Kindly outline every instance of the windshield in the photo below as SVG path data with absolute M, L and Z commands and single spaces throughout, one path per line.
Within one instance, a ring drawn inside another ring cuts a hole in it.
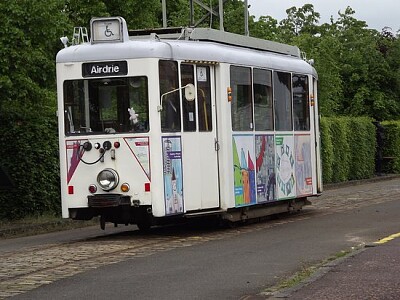
M 65 131 L 66 135 L 89 134 L 118 133 L 137 132 L 145 132 L 149 131 L 148 104 L 148 88 L 147 77 L 141 76 L 139 77 L 91 79 L 65 81 L 64 86 L 64 103 Z

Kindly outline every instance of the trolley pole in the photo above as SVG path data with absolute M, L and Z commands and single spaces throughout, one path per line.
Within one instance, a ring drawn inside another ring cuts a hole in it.
M 220 31 L 224 31 L 224 23 L 223 19 L 224 17 L 223 0 L 219 0 L 219 13 L 220 27 Z
M 248 9 L 249 8 L 248 5 L 248 0 L 246 0 L 244 1 L 245 9 L 244 21 L 245 23 L 245 36 L 249 36 L 249 28 L 248 24 L 249 20 Z
M 163 24 L 163 28 L 167 28 L 167 22 L 166 7 L 166 0 L 162 0 L 162 8 Z
M 190 0 L 190 27 L 193 27 L 194 25 L 194 9 L 193 0 Z

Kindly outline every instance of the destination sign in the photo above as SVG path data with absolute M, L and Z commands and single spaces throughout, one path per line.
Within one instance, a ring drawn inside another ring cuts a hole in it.
M 82 76 L 85 77 L 98 77 L 127 75 L 128 71 L 127 62 L 125 61 L 115 61 L 113 62 L 107 62 L 87 63 L 83 63 L 82 66 Z

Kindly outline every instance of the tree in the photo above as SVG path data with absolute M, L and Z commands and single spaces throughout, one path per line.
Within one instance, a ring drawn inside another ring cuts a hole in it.
M 278 21 L 270 16 L 262 16 L 256 21 L 252 19 L 252 22 L 250 22 L 249 27 L 250 35 L 254 37 L 260 38 L 273 41 L 278 41 L 279 37 L 280 28 L 278 26 Z
M 367 115 L 377 119 L 388 118 L 397 110 L 396 105 L 388 95 L 386 90 L 381 88 L 386 85 L 386 79 L 389 75 L 390 71 L 389 67 L 384 57 L 377 47 L 379 36 L 378 31 L 368 29 L 366 22 L 358 20 L 352 16 L 356 12 L 349 7 L 347 7 L 344 13 L 339 12 L 339 19 L 332 25 L 336 27 L 336 36 L 338 40 L 342 45 L 339 63 L 341 69 L 340 74 L 344 84 L 342 107 L 344 112 L 349 115 L 358 116 Z
M 0 48 L 3 54 L 1 56 L 0 83 L 1 105 L 9 105 L 13 108 L 17 103 L 24 107 L 32 105 L 51 105 L 55 107 L 54 91 L 55 85 L 54 55 L 59 43 L 59 38 L 63 33 L 63 28 L 66 23 L 65 17 L 62 13 L 62 7 L 57 0 L 46 1 L 42 0 L 34 1 L 22 0 L 17 2 L 4 1 L 0 2 L 0 25 L 3 29 L 0 33 Z
M 161 11 L 162 9 L 161 5 L 160 0 L 148 0 L 144 1 L 138 0 L 115 0 L 111 1 L 104 1 L 106 12 L 111 16 L 120 16 L 124 17 L 127 23 L 128 29 L 158 28 L 162 24 L 161 15 Z
M 89 24 L 92 17 L 104 17 L 109 16 L 106 5 L 105 5 L 104 1 L 94 0 L 65 0 L 63 12 L 64 17 L 67 17 L 69 21 L 69 28 L 65 28 L 66 30 L 70 30 L 66 33 L 72 33 L 73 27 L 88 27 Z
M 319 27 L 318 25 L 320 17 L 319 13 L 314 11 L 314 6 L 311 4 L 306 4 L 300 8 L 292 7 L 286 10 L 287 18 L 279 22 L 282 36 L 285 41 L 290 42 L 292 37 L 302 34 L 308 34 L 313 35 L 319 32 Z
M 57 139 L 56 138 L 56 100 L 54 59 L 56 51 L 61 47 L 59 39 L 68 21 L 63 12 L 63 5 L 57 0 L 39 0 L 35 1 L 22 0 L 18 1 L 0 1 L 0 48 L 2 52 L 0 72 L 0 145 L 0 165 L 6 169 L 16 185 L 15 190 L 0 193 L 0 218 L 11 218 L 22 217 L 29 214 L 39 214 L 45 211 L 55 211 L 59 210 Z

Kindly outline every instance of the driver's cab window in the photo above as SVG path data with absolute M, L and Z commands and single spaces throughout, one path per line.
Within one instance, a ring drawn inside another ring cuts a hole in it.
M 66 135 L 97 134 L 106 134 L 136 132 L 145 132 L 149 131 L 148 87 L 147 77 L 143 76 L 132 77 L 76 80 L 68 81 L 64 82 L 64 99 L 65 131 Z

